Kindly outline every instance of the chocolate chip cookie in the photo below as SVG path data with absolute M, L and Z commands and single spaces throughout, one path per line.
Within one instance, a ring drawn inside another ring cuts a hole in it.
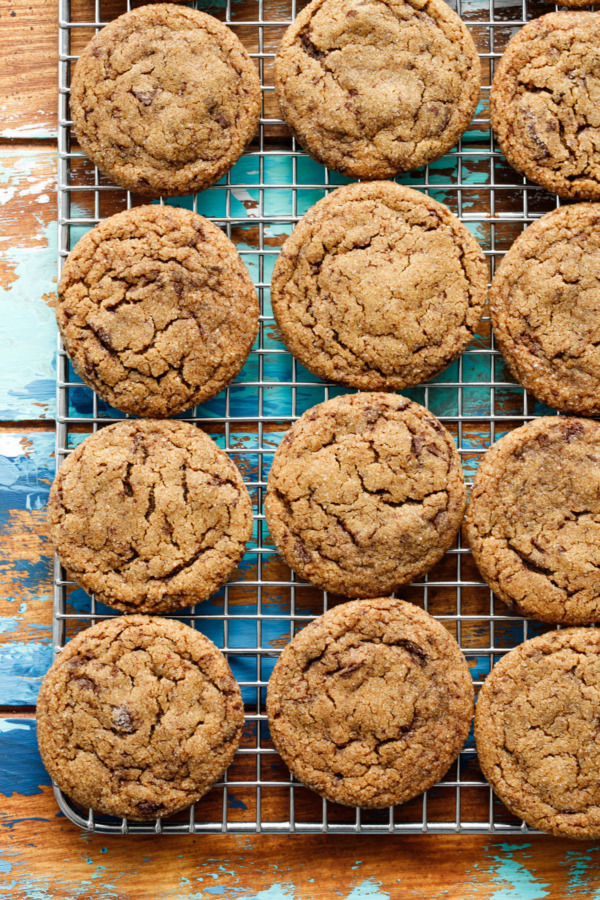
M 600 718 L 600 632 L 589 627 L 550 632 L 525 642 L 502 658 L 485 681 L 478 698 L 475 716 L 475 736 L 481 769 L 504 804 L 515 814 L 532 826 L 556 835 L 583 839 L 600 837 L 600 807 L 598 722 Z
M 126 210 L 103 221 L 79 241 L 65 263 L 58 291 L 57 318 L 63 340 L 77 373 L 111 405 L 126 412 L 146 416 L 173 416 L 215 395 L 236 376 L 246 360 L 258 330 L 259 303 L 250 276 L 233 244 L 219 228 L 194 212 L 169 206 L 152 205 Z
M 387 178 L 430 162 L 448 152 L 468 126 L 477 105 L 480 88 L 479 61 L 474 43 L 462 20 L 441 0 L 397 0 L 313 0 L 286 31 L 275 61 L 275 87 L 283 118 L 303 148 L 318 162 L 346 175 L 368 179 Z
M 103 621 L 78 634 L 60 654 L 42 682 L 37 709 L 37 733 L 41 757 L 54 782 L 77 803 L 102 813 L 139 820 L 167 816 L 198 800 L 225 771 L 239 745 L 244 718 L 241 692 L 223 655 L 209 639 L 185 624 L 164 619 L 132 615 Z
M 445 206 L 412 189 L 388 181 L 341 186 L 309 210 L 286 241 L 274 267 L 271 290 L 273 311 L 286 346 L 307 369 L 325 379 L 361 389 L 396 390 L 423 382 L 443 369 L 465 349 L 477 329 L 486 299 L 488 273 L 484 255 L 469 231 Z
M 337 397 L 311 408 L 288 430 L 275 454 L 268 480 L 265 512 L 271 537 L 285 562 L 302 577 L 323 589 L 351 597 L 372 597 L 391 592 L 428 571 L 452 544 L 462 519 L 466 498 L 462 468 L 452 436 L 429 411 L 401 396 L 380 393 L 362 393 Z
M 229 578 L 241 560 L 252 531 L 252 505 L 238 469 L 207 435 L 188 423 L 156 420 L 139 420 L 116 423 L 87 438 L 62 464 L 51 489 L 48 508 L 51 538 L 66 573 L 100 601 L 125 612 L 168 612 L 205 600 Z
M 473 712 L 473 684 L 460 647 L 442 624 L 414 605 L 392 598 L 353 601 L 334 608 L 304 628 L 284 649 L 268 682 L 267 709 L 271 738 L 287 766 L 300 781 L 331 801 L 351 806 L 380 808 L 405 802 L 435 784 L 446 772 L 465 743 Z
M 600 18 L 596 13 L 563 11 L 548 14 L 530 21 L 511 39 L 497 68 L 491 92 L 491 119 L 493 130 L 505 156 L 512 166 L 543 187 L 565 197 L 600 201 L 600 108 L 598 102 L 600 91 Z
M 533 224 L 518 238 L 502 261 L 493 280 L 490 298 L 491 317 L 497 342 L 512 373 L 525 388 L 545 403 L 562 411 L 593 416 L 600 414 L 600 204 L 585 203 L 562 207 L 547 214 Z
M 240 41 L 232 31 L 213 17 L 193 9 L 165 3 L 140 7 L 124 14 L 101 30 L 89 43 L 76 64 L 71 87 L 70 106 L 76 137 L 84 152 L 101 171 L 123 188 L 148 196 L 188 194 L 206 188 L 220 179 L 235 163 L 256 132 L 260 113 L 260 84 L 256 68 Z
M 600 621 L 600 424 L 588 419 L 544 417 L 516 429 L 498 441 L 484 456 L 475 479 L 465 521 L 466 535 L 481 574 L 498 597 L 524 615 L 550 623 L 581 624 Z

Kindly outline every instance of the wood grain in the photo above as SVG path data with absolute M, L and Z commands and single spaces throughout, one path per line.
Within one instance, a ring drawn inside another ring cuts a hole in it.
M 57 36 L 56 26 L 58 11 L 57 0 L 4 0 L 0 5 L 0 39 L 1 43 L 0 88 L 0 137 L 24 139 L 55 137 L 57 132 Z
M 443 899 L 457 900 L 537 900 L 542 898 L 595 897 L 600 886 L 600 847 L 590 842 L 564 842 L 537 836 L 526 840 L 461 836 L 362 837 L 300 836 L 258 836 L 108 837 L 86 835 L 57 814 L 53 795 L 36 753 L 33 721 L 22 718 L 0 719 L 0 750 L 10 761 L 10 784 L 19 791 L 6 797 L 0 815 L 3 839 L 0 849 L 0 895 L 19 900 L 49 900 L 53 898 L 83 898 L 94 900 L 173 898 L 180 900 L 214 900 L 215 896 L 228 900 L 322 900 L 340 897 L 349 900 Z M 20 774 L 20 759 L 27 774 Z

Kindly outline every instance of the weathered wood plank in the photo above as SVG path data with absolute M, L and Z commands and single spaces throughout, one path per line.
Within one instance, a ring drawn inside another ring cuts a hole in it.
M 0 768 L 0 795 L 4 796 L 0 813 L 0 895 L 19 900 L 48 900 L 52 898 L 77 898 L 83 900 L 139 900 L 157 897 L 179 900 L 240 900 L 330 900 L 331 896 L 352 900 L 392 900 L 416 898 L 458 900 L 534 900 L 597 896 L 600 888 L 600 846 L 591 842 L 571 842 L 536 836 L 525 839 L 468 836 L 354 837 L 311 836 L 279 837 L 195 836 L 165 837 L 149 836 L 107 837 L 86 835 L 58 813 L 47 775 L 38 756 L 33 719 L 8 717 L 0 719 L 0 756 L 7 763 Z
M 54 435 L 41 433 L 20 434 L 2 432 L 0 437 L 0 578 L 2 585 L 0 596 L 0 703 L 4 705 L 34 705 L 40 681 L 51 661 L 51 617 L 52 589 L 51 550 L 46 533 L 44 508 L 54 471 Z
M 24 139 L 55 137 L 57 129 L 57 30 L 58 7 L 57 0 L 4 0 L 0 6 L 0 31 L 2 51 L 2 64 L 0 68 L 0 137 Z
M 56 152 L 53 148 L 27 149 L 0 148 L 0 342 L 0 419 L 13 421 L 52 418 L 55 411 L 55 378 L 56 328 L 54 310 L 56 296 L 57 234 L 55 193 L 56 173 Z

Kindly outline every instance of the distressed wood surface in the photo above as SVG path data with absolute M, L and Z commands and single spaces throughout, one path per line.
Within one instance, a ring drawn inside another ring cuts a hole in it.
M 600 896 L 600 845 L 537 837 L 508 839 L 468 836 L 358 837 L 296 836 L 242 838 L 229 836 L 103 838 L 84 834 L 59 813 L 36 747 L 34 705 L 39 683 L 51 659 L 51 556 L 44 524 L 44 505 L 54 467 L 54 392 L 56 336 L 53 312 L 56 284 L 56 207 L 54 199 L 56 111 L 56 0 L 4 0 L 0 5 L 0 194 L 0 434 L 0 704 L 0 896 L 19 900 L 145 898 L 284 900 L 427 898 L 511 900 Z M 255 200 L 250 193 L 239 201 L 248 204 L 249 218 Z

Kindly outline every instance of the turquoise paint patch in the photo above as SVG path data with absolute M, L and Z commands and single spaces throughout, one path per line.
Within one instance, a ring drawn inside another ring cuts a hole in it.
M 598 870 L 600 847 L 593 847 L 586 851 L 567 851 L 565 857 L 559 864 L 567 869 L 565 893 L 565 897 L 588 897 L 592 900 L 600 900 L 600 874 Z
M 34 642 L 21 642 L 10 641 L 0 647 L 0 695 L 8 705 L 35 705 L 42 678 L 52 663 L 52 650 L 50 643 Z
M 390 895 L 385 891 L 381 889 L 381 883 L 372 879 L 367 879 L 359 885 L 355 886 L 345 900 L 366 900 L 366 898 L 372 898 L 372 900 L 391 900 Z
M 25 248 L 9 244 L 3 246 L 4 258 L 17 277 L 5 288 L 0 287 L 0 298 L 5 326 L 0 336 L 0 348 L 3 364 L 0 368 L 0 419 L 9 420 L 52 418 L 55 413 L 55 385 L 56 325 L 54 312 L 43 299 L 44 295 L 56 289 L 57 223 L 40 227 L 39 245 Z M 13 169 L 6 163 L 17 158 L 15 151 L 0 152 L 0 188 L 10 196 L 18 192 L 27 175 L 27 171 Z M 18 151 L 19 162 L 30 159 L 32 173 L 39 153 Z
M 19 719 L 0 719 L 0 758 L 3 762 L 0 768 L 0 794 L 9 797 L 16 795 L 31 796 L 41 793 L 42 786 L 49 786 L 51 781 L 41 761 L 37 744 L 34 720 Z
M 517 856 L 531 846 L 530 844 L 501 844 L 497 849 L 503 851 L 503 856 L 496 855 L 492 857 L 495 863 L 490 870 L 493 877 L 493 883 L 499 887 L 490 896 L 490 900 L 542 900 L 550 895 L 550 885 L 537 880 Z
M 268 889 L 259 892 L 248 897 L 248 900 L 294 900 L 296 895 L 294 885 L 287 883 L 282 884 L 274 884 Z

